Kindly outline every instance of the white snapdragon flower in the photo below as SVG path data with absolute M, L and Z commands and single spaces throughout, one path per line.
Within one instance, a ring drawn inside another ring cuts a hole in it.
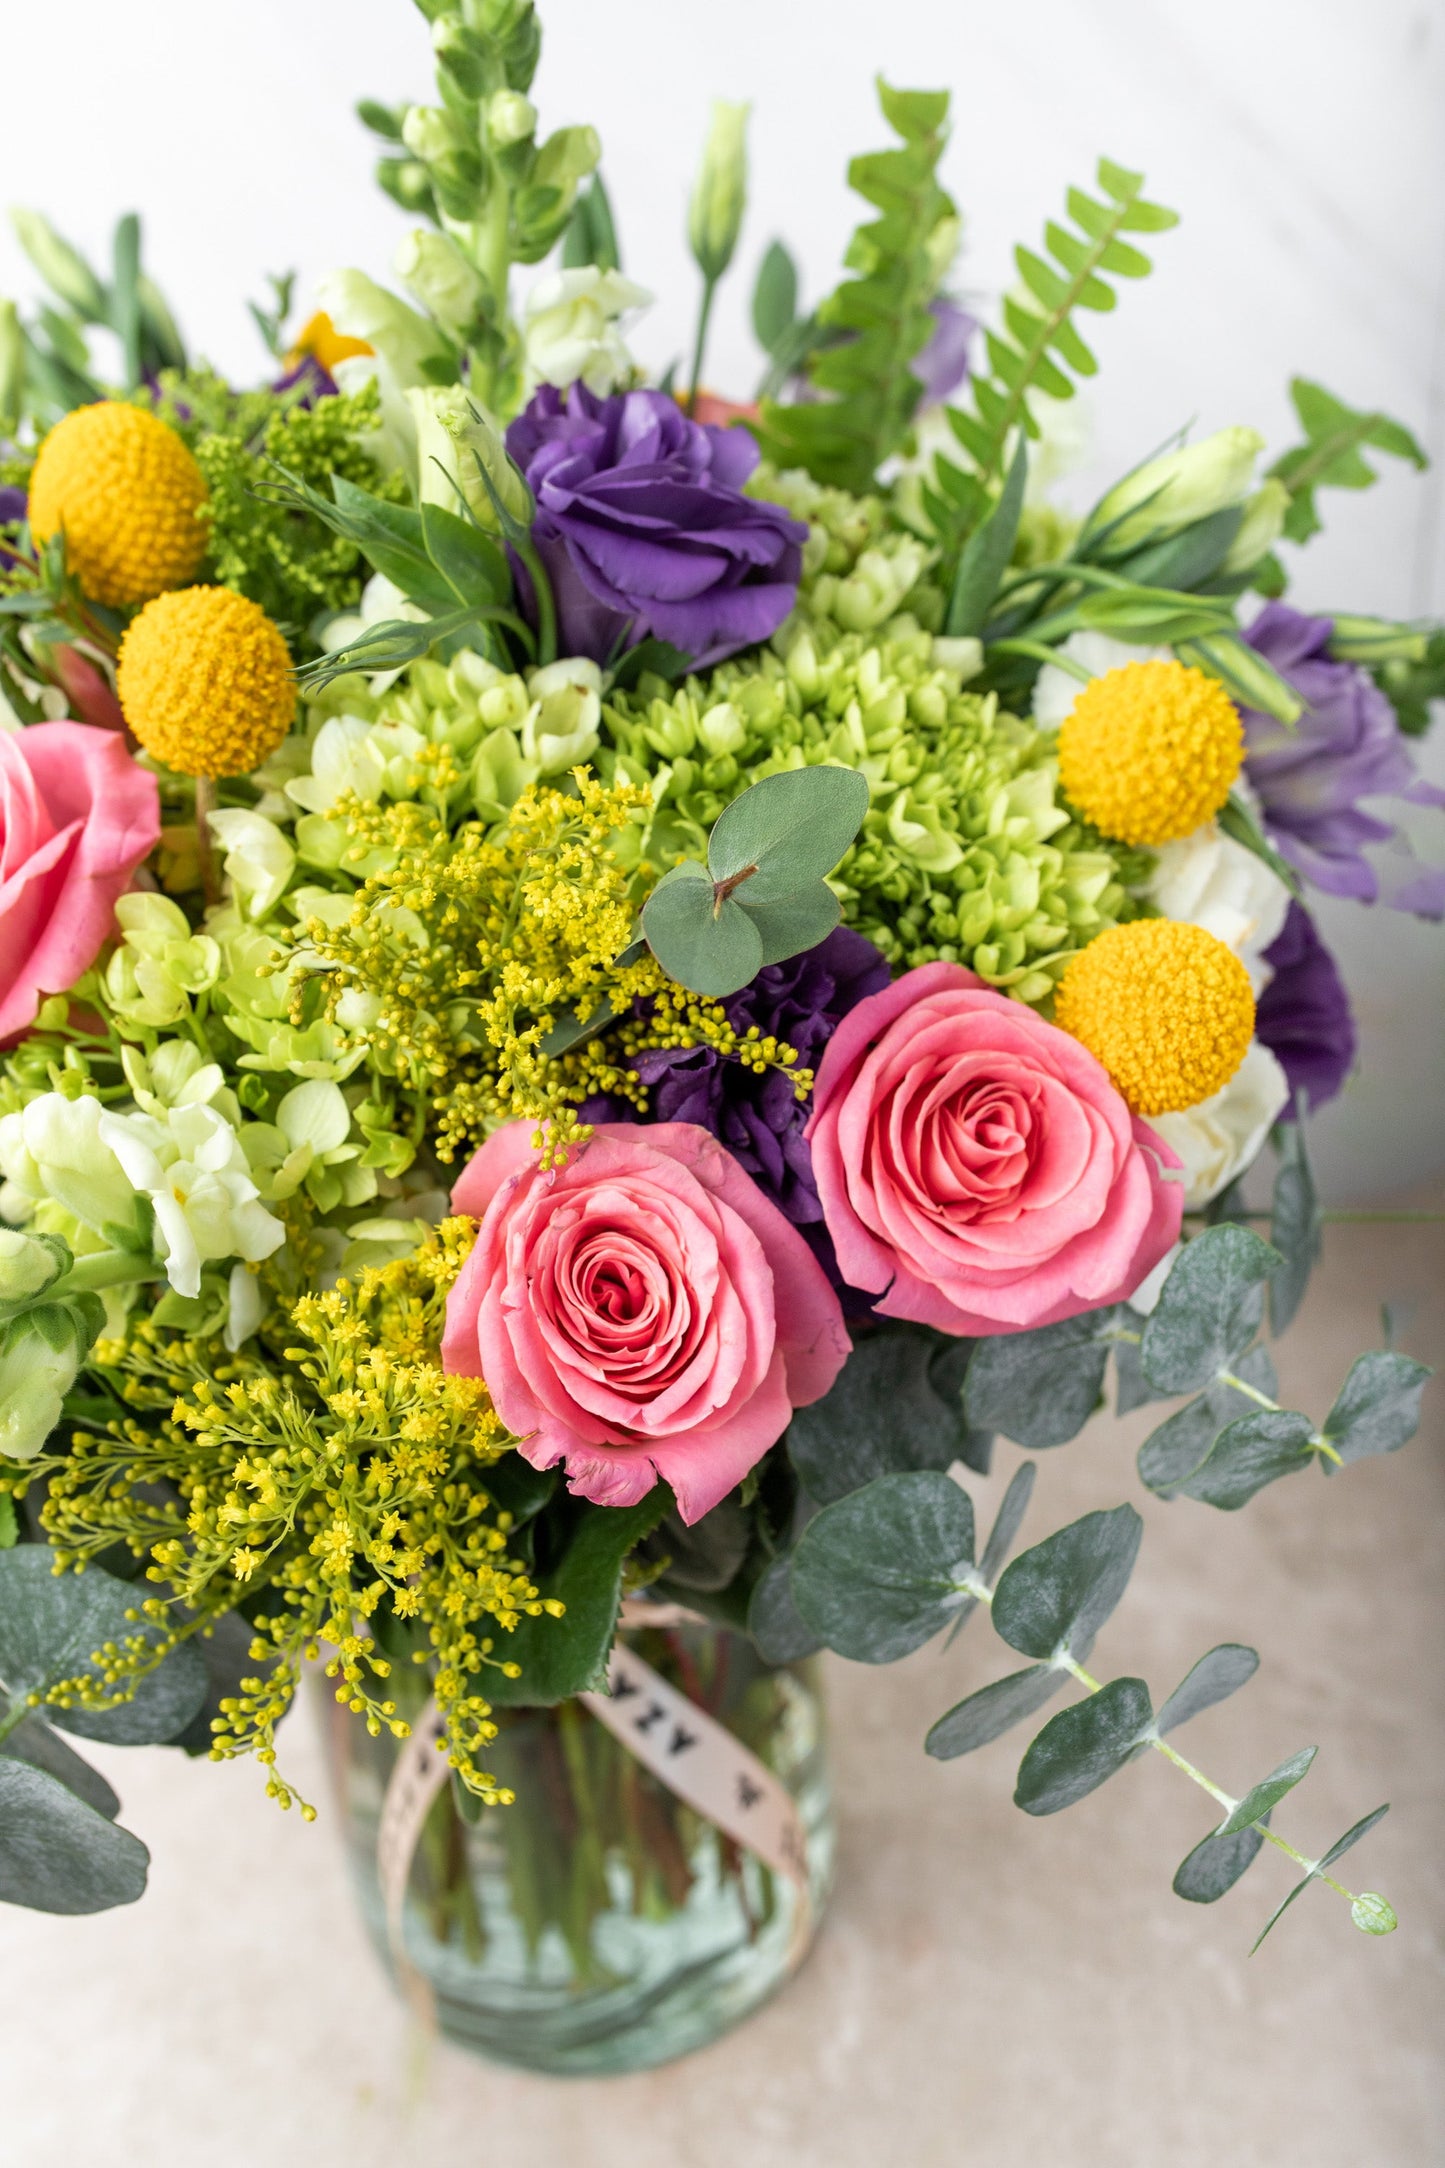
M 255 1263 L 269 1256 L 284 1241 L 285 1228 L 262 1204 L 235 1129 L 211 1106 L 193 1105 L 172 1108 L 164 1121 L 145 1113 L 103 1112 L 97 1125 L 99 1140 L 111 1151 L 132 1189 L 150 1199 L 169 1283 L 180 1294 L 193 1297 L 199 1293 L 202 1263 L 234 1257 Z
M 1149 1126 L 1180 1158 L 1184 1171 L 1186 1210 L 1198 1210 L 1212 1200 L 1253 1163 L 1289 1097 L 1288 1079 L 1274 1054 L 1257 1040 L 1251 1044 L 1238 1070 L 1220 1092 L 1188 1110 L 1149 1117 Z
M 1202 926 L 1243 961 L 1257 995 L 1273 975 L 1262 955 L 1283 929 L 1291 894 L 1283 881 L 1259 857 L 1225 834 L 1211 820 L 1188 837 L 1161 846 L 1143 894 L 1166 918 Z
M 13 1223 L 26 1220 L 40 1204 L 52 1199 L 76 1219 L 93 1228 L 127 1224 L 133 1219 L 133 1187 L 100 1128 L 106 1113 L 100 1100 L 88 1094 L 72 1099 L 55 1092 L 40 1095 L 23 1108 L 0 1119 L 0 1171 L 5 1179 L 0 1191 L 0 1214 Z
M 1060 653 L 1086 670 L 1094 678 L 1130 663 L 1172 658 L 1172 650 L 1164 646 L 1143 646 L 1126 643 L 1101 632 L 1081 631 L 1072 634 L 1061 645 Z M 1084 685 L 1069 671 L 1054 664 L 1044 665 L 1035 683 L 1032 706 L 1034 719 L 1041 729 L 1058 728 L 1067 717 Z
M 563 388 L 579 378 L 598 396 L 608 394 L 637 367 L 616 325 L 626 313 L 649 306 L 654 296 L 615 271 L 583 266 L 559 270 L 541 279 L 528 294 L 522 328 L 526 379 L 529 392 L 543 382 Z

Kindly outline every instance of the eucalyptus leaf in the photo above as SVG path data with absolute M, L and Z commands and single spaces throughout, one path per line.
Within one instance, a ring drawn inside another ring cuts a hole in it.
M 1033 1490 L 1036 1474 L 1036 1464 L 1025 1460 L 1015 1471 L 1002 1500 L 979 1565 L 980 1579 L 991 1586 L 1010 1550 L 1024 1518 Z
M 789 1551 L 774 1559 L 755 1584 L 749 1604 L 748 1629 L 762 1657 L 769 1664 L 779 1665 L 798 1661 L 816 1652 L 824 1645 L 820 1636 L 805 1622 L 793 1599 L 791 1583 L 792 1555 Z
M 1313 1882 L 1321 1877 L 1342 1856 L 1375 1827 L 1389 1810 L 1388 1802 L 1357 1822 L 1291 1890 L 1266 1923 L 1251 1949 L 1251 1956 L 1256 1952 L 1282 1916 Z
M 1172 1886 L 1176 1895 L 1192 1903 L 1214 1903 L 1229 1891 L 1250 1867 L 1265 1842 L 1261 1829 L 1269 1823 L 1267 1814 L 1258 1824 L 1227 1838 L 1215 1832 L 1206 1837 L 1189 1853 L 1176 1871 Z
M 831 1389 L 821 1400 L 795 1411 L 787 1436 L 787 1450 L 809 1496 L 826 1506 L 884 1475 L 921 1469 L 946 1470 L 959 1455 L 966 1431 L 962 1411 L 939 1396 L 932 1372 L 934 1345 L 925 1332 L 905 1326 L 888 1326 L 861 1338 Z
M 726 882 L 755 867 L 747 877 L 745 901 L 749 908 L 785 901 L 831 872 L 852 845 L 869 806 L 869 786 L 858 770 L 825 764 L 784 771 L 754 783 L 726 807 L 715 824 L 708 844 L 708 869 L 714 882 Z
M 1216 1381 L 1201 1395 L 1161 1423 L 1141 1444 L 1137 1464 L 1141 1480 L 1160 1497 L 1171 1498 L 1207 1458 L 1218 1435 L 1229 1423 L 1258 1405 L 1233 1385 Z M 1272 1398 L 1276 1385 L 1274 1365 L 1267 1349 L 1256 1345 L 1239 1358 L 1233 1375 Z
M 1381 1350 L 1364 1353 L 1355 1360 L 1321 1433 L 1344 1463 L 1398 1450 L 1414 1435 L 1419 1423 L 1421 1394 L 1432 1372 L 1425 1366 L 1398 1352 Z M 1335 1463 L 1324 1457 L 1326 1474 L 1335 1473 Z
M 743 907 L 762 941 L 762 968 L 802 953 L 822 943 L 841 921 L 841 904 L 831 889 L 819 882 L 810 889 L 776 903 L 759 903 L 749 894 L 744 894 Z
M 557 1598 L 567 1606 L 562 1616 L 523 1617 L 510 1633 L 496 1636 L 495 1656 L 522 1668 L 516 1680 L 489 1669 L 486 1680 L 486 1697 L 498 1706 L 550 1706 L 605 1686 L 607 1662 L 620 1613 L 622 1565 L 628 1553 L 649 1534 L 673 1506 L 672 1493 L 660 1482 L 638 1504 L 599 1512 L 584 1504 L 568 1515 L 562 1527 L 562 1550 L 555 1562 L 533 1573 L 543 1599 Z
M 794 260 L 785 246 L 776 239 L 770 243 L 760 266 L 754 288 L 751 308 L 753 329 L 760 345 L 770 354 L 774 353 L 792 330 L 797 317 L 798 277 Z
M 13 1702 L 44 1694 L 62 1681 L 92 1676 L 98 1696 L 107 1694 L 95 1656 L 104 1643 L 161 1639 L 158 1628 L 126 1618 L 138 1603 L 135 1591 L 98 1567 L 56 1577 L 49 1546 L 29 1543 L 0 1553 L 0 1678 Z M 115 1744 L 143 1744 L 169 1741 L 191 1721 L 206 1696 L 206 1666 L 194 1646 L 184 1642 L 138 1682 L 131 1697 L 103 1710 L 47 1705 L 47 1718 L 69 1732 Z
M 827 1646 L 856 1661 L 890 1663 L 922 1645 L 947 1625 L 966 1594 L 961 1578 L 973 1568 L 974 1516 L 968 1495 L 944 1473 L 923 1471 L 884 1476 L 824 1508 L 801 1534 L 793 1556 L 792 1595 L 802 1617 Z
M 1238 1510 L 1270 1483 L 1308 1467 L 1312 1459 L 1313 1426 L 1306 1416 L 1289 1411 L 1256 1409 L 1232 1422 L 1219 1434 L 1205 1462 L 1178 1486 L 1179 1493 L 1224 1511 Z
M 1090 1512 L 1015 1559 L 1005 1570 L 996 1589 L 992 1609 L 993 1627 L 1008 1644 L 1033 1659 L 1049 1660 L 1066 1647 L 1079 1662 L 1085 1660 L 1097 1632 L 1118 1605 L 1130 1578 L 1144 1527 L 1139 1514 L 1127 1503 L 1111 1510 Z
M 60 1915 L 88 1914 L 135 1901 L 143 1894 L 150 1857 L 144 1845 L 70 1790 L 57 1777 L 25 1761 L 0 1756 L 0 1901 Z
M 1270 1241 L 1283 1258 L 1269 1280 L 1270 1329 L 1277 1338 L 1286 1330 L 1296 1314 L 1322 1247 L 1322 1217 L 1309 1160 L 1302 1118 L 1278 1125 L 1275 1134 L 1280 1161 L 1273 1189 Z
M 121 1809 L 118 1796 L 103 1775 L 75 1753 L 51 1727 L 35 1715 L 28 1716 L 0 1742 L 0 1755 L 22 1761 L 51 1775 L 95 1811 L 112 1821 Z
M 1221 1644 L 1210 1650 L 1194 1666 L 1158 1711 L 1156 1728 L 1161 1737 L 1228 1698 L 1253 1677 L 1259 1666 L 1259 1657 L 1254 1649 L 1242 1644 Z
M 925 1740 L 926 1751 L 936 1759 L 946 1760 L 969 1753 L 999 1737 L 1017 1723 L 1036 1713 L 1067 1681 L 1069 1674 L 1048 1664 L 1035 1664 L 985 1686 L 954 1706 L 932 1726 Z
M 647 941 L 663 970 L 690 990 L 709 998 L 722 998 L 748 983 L 763 966 L 763 944 L 758 930 L 746 912 L 731 897 L 715 900 L 714 884 L 706 869 L 694 861 L 685 861 L 662 878 L 643 906 L 642 925 Z
M 1273 1809 L 1307 1774 L 1319 1749 L 1310 1745 L 1281 1764 L 1265 1779 L 1255 1786 L 1237 1803 L 1215 1833 L 1219 1837 L 1232 1836 L 1263 1821 Z
M 1038 1816 L 1059 1812 L 1099 1787 L 1124 1766 L 1150 1734 L 1153 1716 L 1148 1687 L 1140 1678 L 1117 1678 L 1083 1700 L 1058 1712 L 1029 1746 L 1020 1768 L 1013 1800 L 1026 1812 Z
M 1032 1331 L 991 1336 L 978 1340 L 968 1367 L 965 1395 L 970 1422 L 980 1427 L 1001 1431 L 1029 1451 L 1047 1449 L 1072 1440 L 1100 1404 L 1104 1375 L 1122 1314 L 1121 1307 L 1108 1307 Z
M 1119 1416 L 1127 1415 L 1141 1406 L 1168 1399 L 1171 1395 L 1154 1387 L 1144 1373 L 1138 1339 L 1129 1339 L 1120 1335 L 1114 1346 L 1116 1398 L 1115 1409 Z M 1137 1334 L 1141 1333 L 1145 1320 L 1143 1315 L 1129 1311 L 1123 1321 L 1127 1328 Z
M 1157 1306 L 1145 1325 L 1140 1348 L 1143 1368 L 1151 1383 L 1162 1392 L 1190 1392 L 1205 1387 L 1247 1347 L 1257 1331 L 1263 1308 L 1263 1282 L 1282 1261 L 1277 1251 L 1246 1227 L 1228 1223 L 1209 1227 L 1185 1246 L 1168 1275 Z

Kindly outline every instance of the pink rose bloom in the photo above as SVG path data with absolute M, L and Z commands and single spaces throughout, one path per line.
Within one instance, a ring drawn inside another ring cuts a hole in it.
M 494 1405 L 535 1468 L 564 1462 L 572 1492 L 604 1506 L 630 1506 L 663 1478 L 672 1486 L 683 1521 L 694 1523 L 724 1497 L 782 1434 L 794 1409 L 824 1395 L 851 1350 L 838 1301 L 806 1243 L 723 1147 L 694 1123 L 603 1124 L 562 1169 L 543 1174 L 531 1145 L 534 1124 L 519 1119 L 493 1134 L 453 1190 L 453 1208 L 482 1220 L 476 1244 L 448 1299 L 442 1366 L 451 1374 L 485 1377 Z
M 158 781 L 134 762 L 120 734 L 64 719 L 0 734 L 0 1043 L 10 1043 L 32 1025 L 44 996 L 68 991 L 95 960 L 114 927 L 114 905 L 160 837 Z
M 1181 1163 L 1129 1110 L 1099 1062 L 1070 1036 L 953 963 L 939 962 L 912 971 L 855 1007 L 839 1025 L 820 1064 L 808 1130 L 819 1197 L 845 1280 L 877 1296 L 878 1311 L 963 1336 L 1033 1329 L 1126 1298 L 1179 1238 L 1183 1187 L 1162 1177 Z

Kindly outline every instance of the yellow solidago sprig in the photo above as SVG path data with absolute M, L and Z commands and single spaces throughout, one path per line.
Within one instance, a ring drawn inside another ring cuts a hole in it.
M 294 1794 L 275 1769 L 275 1728 L 292 1703 L 304 1660 L 324 1657 L 339 1700 L 378 1734 L 406 1735 L 405 1697 L 388 1684 L 393 1666 L 370 1625 L 380 1611 L 413 1626 L 416 1662 L 431 1665 L 450 1759 L 463 1782 L 489 1804 L 507 1799 L 483 1764 L 486 1744 L 496 1734 L 483 1684 L 488 1667 L 506 1667 L 505 1634 L 523 1618 L 557 1613 L 507 1547 L 513 1518 L 493 1500 L 487 1474 L 514 1446 L 480 1380 L 446 1376 L 438 1360 L 446 1297 L 472 1246 L 473 1223 L 451 1219 L 413 1253 L 295 1303 L 284 1331 L 294 1335 L 269 1368 L 257 1358 L 218 1359 L 214 1347 L 141 1320 L 125 1342 L 100 1342 L 91 1366 L 125 1413 L 75 1432 L 66 1452 L 27 1464 L 24 1476 L 48 1484 L 41 1520 L 62 1565 L 93 1556 L 118 1540 L 143 1559 L 158 1591 L 141 1609 L 162 1624 L 181 1606 L 208 1622 L 240 1607 L 255 1632 L 249 1653 L 256 1667 L 213 1720 L 212 1759 L 253 1751 L 269 1769 L 268 1793 L 287 1806 Z
M 332 810 L 346 828 L 352 860 L 367 871 L 345 923 L 309 922 L 306 932 L 317 964 L 331 974 L 331 1004 L 346 1017 L 363 1016 L 368 1055 L 376 1069 L 424 1097 L 439 1158 L 447 1163 L 505 1118 L 528 1117 L 545 1126 L 548 1164 L 587 1133 L 574 1111 L 587 1090 L 577 1056 L 552 1057 L 543 1043 L 566 1020 L 602 1018 L 606 1001 L 619 1014 L 638 996 L 660 993 L 665 982 L 650 955 L 618 968 L 634 932 L 633 874 L 647 878 L 636 857 L 636 827 L 650 809 L 648 793 L 626 783 L 607 790 L 586 769 L 577 769 L 568 790 L 537 784 L 521 795 L 504 827 L 490 831 L 475 821 L 452 831 L 434 809 L 415 803 L 376 805 L 349 796 Z

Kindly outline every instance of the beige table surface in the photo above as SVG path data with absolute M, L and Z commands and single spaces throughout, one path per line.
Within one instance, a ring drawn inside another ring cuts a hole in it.
M 333 1826 L 306 1827 L 269 1806 L 253 1768 L 97 1750 L 155 1860 L 141 1906 L 80 1921 L 0 1914 L 0 2161 L 8 2168 L 385 2168 L 724 2168 L 953 2168 L 1219 2168 L 1425 2168 L 1445 2160 L 1441 1630 L 1445 1612 L 1445 1392 L 1440 1385 L 1416 1444 L 1326 1484 L 1313 1473 L 1277 1485 L 1239 1516 L 1149 1500 L 1132 1475 L 1132 1450 L 1150 1419 L 1105 1420 L 1045 1462 L 1028 1527 L 1036 1537 L 1081 1511 L 1132 1497 L 1147 1520 L 1141 1566 L 1097 1653 L 1110 1670 L 1145 1674 L 1159 1698 L 1213 1642 L 1248 1639 L 1265 1659 L 1249 1688 L 1190 1727 L 1188 1752 L 1239 1793 L 1302 1743 L 1319 1742 L 1317 1767 L 1279 1822 L 1316 1852 L 1385 1797 L 1395 1811 L 1349 1862 L 1354 1882 L 1389 1894 L 1403 1923 L 1388 1941 L 1367 1941 L 1329 1892 L 1311 1891 L 1252 1962 L 1248 1944 L 1289 1879 L 1271 1852 L 1217 1909 L 1185 1907 L 1168 1890 L 1174 1865 L 1210 1824 L 1206 1801 L 1155 1756 L 1064 1815 L 1033 1823 L 1012 1807 L 1013 1739 L 949 1767 L 922 1756 L 922 1732 L 951 1699 L 1010 1667 L 982 1620 L 954 1646 L 879 1672 L 836 1663 L 831 1674 L 841 1837 L 840 1888 L 812 1960 L 779 1999 L 728 2039 L 672 2068 L 620 2080 L 547 2082 L 411 2041 L 356 1922 Z M 1327 1262 L 1281 1355 L 1285 1389 L 1321 1416 L 1348 1359 L 1374 1339 L 1379 1298 L 1416 1305 L 1405 1343 L 1427 1359 L 1444 1353 L 1441 1227 L 1332 1227 Z M 306 1714 L 285 1740 L 289 1764 L 314 1796 L 322 1783 Z M 986 1514 L 1001 1478 L 973 1486 Z

